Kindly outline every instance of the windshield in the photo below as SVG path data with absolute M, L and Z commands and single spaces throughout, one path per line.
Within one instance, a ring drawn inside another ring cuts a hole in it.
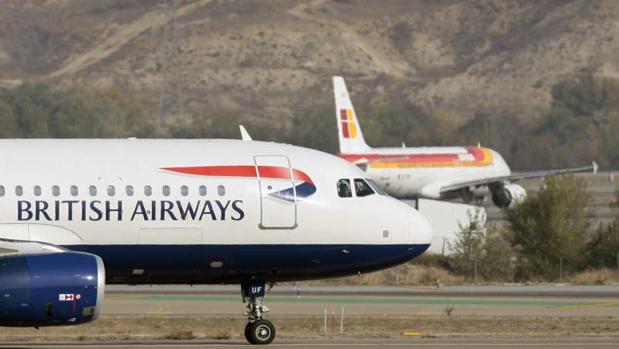
M 362 179 L 358 178 L 357 178 L 355 179 L 354 179 L 356 195 L 358 197 L 363 197 L 368 196 L 374 194 L 374 191 L 366 181 Z
M 387 195 L 387 194 L 374 180 L 367 178 L 369 179 L 365 179 L 375 192 L 381 195 Z

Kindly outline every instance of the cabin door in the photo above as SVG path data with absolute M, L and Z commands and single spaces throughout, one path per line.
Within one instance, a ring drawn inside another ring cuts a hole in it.
M 260 200 L 260 218 L 259 227 L 262 229 L 294 229 L 297 225 L 297 198 L 293 178 L 291 165 L 289 159 L 285 156 L 267 155 L 269 156 L 255 156 L 254 159 L 258 181 Z

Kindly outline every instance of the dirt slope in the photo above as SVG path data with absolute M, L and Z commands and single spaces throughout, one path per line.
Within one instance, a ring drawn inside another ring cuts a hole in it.
M 562 79 L 583 74 L 595 74 L 618 77 L 619 58 L 619 2 L 611 0 L 551 0 L 529 1 L 480 0 L 463 1 L 399 0 L 319 0 L 307 1 L 285 0 L 179 0 L 177 15 L 180 65 L 185 105 L 190 114 L 203 115 L 221 110 L 235 110 L 251 117 L 287 121 L 295 108 L 308 102 L 331 103 L 330 78 L 334 73 L 346 76 L 355 99 L 377 103 L 401 99 L 420 104 L 452 117 L 466 118 L 480 111 L 512 110 L 529 119 L 548 104 L 551 85 Z M 85 0 L 7 0 L 0 5 L 0 85 L 9 86 L 30 80 L 59 84 L 78 83 L 96 86 L 118 86 L 144 96 L 157 109 L 165 57 L 163 40 L 166 17 L 162 2 L 151 0 L 97 2 Z

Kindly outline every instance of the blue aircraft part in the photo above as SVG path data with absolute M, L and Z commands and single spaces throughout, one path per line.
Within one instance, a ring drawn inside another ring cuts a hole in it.
M 11 255 L 0 258 L 0 326 L 45 326 L 79 324 L 93 320 L 96 316 L 98 297 L 102 297 L 104 291 L 99 289 L 104 283 L 104 271 L 103 266 L 97 263 L 98 257 L 90 254 L 75 252 L 36 254 L 24 255 Z
M 350 275 L 374 271 L 403 263 L 421 255 L 430 245 L 394 245 L 388 244 L 346 245 L 301 245 L 280 245 L 79 245 L 65 246 L 73 250 L 88 252 L 100 256 L 104 261 L 109 283 L 150 284 L 166 284 L 184 283 L 197 284 L 220 283 L 238 283 L 254 279 L 263 279 L 267 281 L 294 281 Z M 141 273 L 133 273 L 137 269 Z

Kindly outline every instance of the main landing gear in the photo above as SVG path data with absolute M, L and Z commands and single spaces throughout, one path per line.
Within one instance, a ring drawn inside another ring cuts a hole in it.
M 244 335 L 248 342 L 252 344 L 265 345 L 271 343 L 275 337 L 276 332 L 275 328 L 271 322 L 262 318 L 263 314 L 270 311 L 263 303 L 266 292 L 266 283 L 261 280 L 254 280 L 241 284 L 243 303 L 247 303 L 247 311 L 243 312 L 249 321 L 245 328 Z

